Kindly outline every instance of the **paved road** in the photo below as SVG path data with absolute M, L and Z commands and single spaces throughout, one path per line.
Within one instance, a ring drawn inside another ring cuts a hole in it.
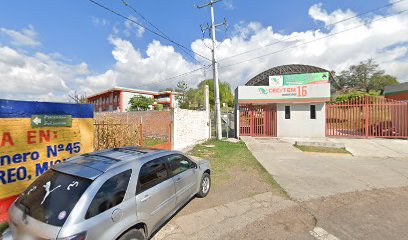
M 242 137 L 250 150 L 257 159 L 294 200 L 304 201 L 316 198 L 330 196 L 342 193 L 380 188 L 399 187 L 408 186 L 408 158 L 403 157 L 397 158 L 362 157 L 344 156 L 333 156 L 310 154 L 304 153 L 293 147 L 292 144 L 272 139 L 263 139 L 248 137 Z

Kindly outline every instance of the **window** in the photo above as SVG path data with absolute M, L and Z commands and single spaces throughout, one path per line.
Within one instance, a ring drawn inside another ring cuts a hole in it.
M 290 119 L 291 117 L 290 110 L 290 106 L 285 106 L 285 119 Z
M 314 105 L 310 105 L 310 119 L 316 119 L 316 106 Z
M 92 182 L 91 180 L 66 174 L 52 170 L 48 170 L 34 181 L 18 199 L 16 202 L 16 206 L 31 217 L 48 224 L 61 227 L 65 222 L 68 217 L 75 206 L 77 202 Z
M 128 170 L 121 173 L 111 178 L 104 183 L 96 194 L 90 205 L 85 217 L 87 219 L 91 218 L 101 213 L 118 205 L 123 201 L 128 185 L 131 176 L 132 170 Z
M 137 194 L 138 194 L 164 181 L 168 179 L 169 178 L 169 174 L 166 165 L 166 158 L 158 158 L 158 159 L 150 161 L 150 162 L 144 164 L 141 168 L 139 175 L 137 190 Z
M 176 175 L 187 170 L 191 168 L 190 162 L 188 158 L 182 155 L 172 155 L 168 157 L 168 161 L 173 175 Z

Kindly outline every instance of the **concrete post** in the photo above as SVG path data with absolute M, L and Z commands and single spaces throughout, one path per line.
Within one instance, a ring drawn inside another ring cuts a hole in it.
M 205 85 L 205 90 L 204 94 L 205 102 L 205 108 L 207 116 L 208 121 L 209 133 L 209 138 L 211 138 L 211 123 L 210 110 L 209 93 L 209 86 L 207 85 Z
M 238 92 L 238 86 L 235 90 L 235 107 L 234 111 L 235 119 L 234 125 L 235 129 L 235 136 L 238 140 L 240 136 L 239 135 L 240 126 L 239 125 L 239 119 L 240 113 L 239 113 Z

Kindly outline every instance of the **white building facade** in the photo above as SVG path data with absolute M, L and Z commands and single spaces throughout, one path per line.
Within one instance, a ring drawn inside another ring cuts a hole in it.
M 303 65 L 289 65 L 271 69 L 257 76 L 248 82 L 246 86 L 240 86 L 235 90 L 236 105 L 235 110 L 236 136 L 275 137 L 312 137 L 316 138 L 325 136 L 326 113 L 325 108 L 326 102 L 330 101 L 330 73 L 326 70 L 315 67 Z M 314 71 L 305 73 L 301 71 Z M 277 76 L 277 72 L 281 74 Z

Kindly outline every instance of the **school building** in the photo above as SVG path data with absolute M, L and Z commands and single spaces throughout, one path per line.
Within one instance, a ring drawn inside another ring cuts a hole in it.
M 325 108 L 326 102 L 330 101 L 330 80 L 332 77 L 329 71 L 319 67 L 296 64 L 275 67 L 261 73 L 250 80 L 243 86 L 238 86 L 235 92 L 236 103 L 235 112 L 236 136 L 275 137 L 325 137 L 325 127 L 326 115 Z
M 128 88 L 120 87 L 116 87 L 97 93 L 88 97 L 88 103 L 93 104 L 95 112 L 127 112 L 130 106 L 129 102 L 131 98 L 138 95 L 147 97 L 153 99 L 153 104 L 150 109 L 154 109 L 154 106 L 159 104 L 163 105 L 163 110 L 167 110 L 173 108 L 178 108 L 178 102 L 176 98 L 180 93 L 169 91 L 164 91 L 160 92 L 144 90 Z

